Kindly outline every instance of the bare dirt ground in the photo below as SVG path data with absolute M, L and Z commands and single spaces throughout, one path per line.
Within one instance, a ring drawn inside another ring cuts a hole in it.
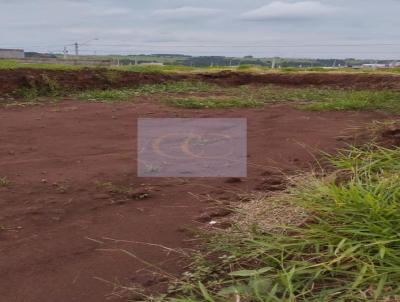
M 86 103 L 67 99 L 55 104 L 21 108 L 0 109 L 0 177 L 7 177 L 11 183 L 8 187 L 0 187 L 0 225 L 4 228 L 0 233 L 0 300 L 10 302 L 33 302 L 108 301 L 115 282 L 124 285 L 137 283 L 151 290 L 161 289 L 167 279 L 151 274 L 156 271 L 162 275 L 177 275 L 185 269 L 180 254 L 167 249 L 193 248 L 196 244 L 184 228 L 206 226 L 218 204 L 213 199 L 226 202 L 237 199 L 239 194 L 272 189 L 276 183 L 270 182 L 276 167 L 288 174 L 311 168 L 315 155 L 321 150 L 332 152 L 346 143 L 339 138 L 347 129 L 387 116 L 378 112 L 313 112 L 296 110 L 286 105 L 278 105 L 255 109 L 179 109 L 163 105 L 149 98 L 144 97 L 134 103 Z M 194 178 L 137 178 L 136 173 L 136 123 L 138 117 L 246 117 L 248 121 L 248 177 L 241 180 Z M 112 194 L 103 188 L 96 186 L 95 181 L 107 182 L 150 192 L 149 198 L 141 200 L 132 199 L 123 194 Z M 146 262 L 158 267 L 149 267 Z

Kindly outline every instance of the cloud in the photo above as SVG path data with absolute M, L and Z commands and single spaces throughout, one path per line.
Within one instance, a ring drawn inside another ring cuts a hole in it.
M 152 15 L 156 17 L 160 17 L 170 19 L 185 19 L 202 17 L 206 17 L 218 14 L 222 10 L 218 9 L 196 7 L 184 6 L 186 7 L 181 7 L 173 9 L 162 9 L 154 11 Z
M 306 19 L 315 18 L 323 16 L 330 15 L 338 11 L 340 8 L 325 4 L 318 1 L 305 1 L 290 3 L 288 2 L 276 1 L 261 7 L 257 9 L 246 12 L 241 15 L 241 18 L 245 20 L 255 21 L 274 20 L 302 19 Z
M 88 15 L 97 16 L 107 16 L 124 15 L 128 14 L 132 12 L 130 9 L 124 8 L 120 8 L 116 7 L 114 8 L 101 8 L 91 9 L 88 11 Z

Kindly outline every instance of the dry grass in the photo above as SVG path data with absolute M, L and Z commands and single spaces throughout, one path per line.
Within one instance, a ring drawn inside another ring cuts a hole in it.
M 270 196 L 263 194 L 255 197 L 249 202 L 239 204 L 234 215 L 231 217 L 231 221 L 235 224 L 235 228 L 239 228 L 240 231 L 250 231 L 256 228 L 260 232 L 283 232 L 285 229 L 281 227 L 286 225 L 299 226 L 303 224 L 308 217 L 306 211 L 302 208 L 293 204 L 294 203 L 285 202 L 285 193 L 281 194 L 278 194 L 272 198 Z
M 0 188 L 3 187 L 9 187 L 11 183 L 11 181 L 6 177 L 0 177 Z

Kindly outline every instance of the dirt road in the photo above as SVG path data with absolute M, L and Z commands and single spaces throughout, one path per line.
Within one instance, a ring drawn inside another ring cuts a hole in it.
M 0 300 L 10 302 L 67 302 L 76 301 L 95 302 L 106 301 L 113 288 L 112 282 L 126 285 L 138 283 L 152 290 L 162 287 L 166 279 L 150 272 L 155 271 L 163 275 L 176 275 L 184 269 L 180 254 L 168 249 L 189 248 L 196 245 L 184 228 L 206 225 L 208 220 L 197 221 L 200 215 L 215 208 L 216 204 L 210 199 L 233 200 L 239 194 L 265 188 L 273 167 L 277 167 L 288 173 L 309 168 L 318 150 L 333 151 L 345 143 L 338 138 L 346 129 L 384 117 L 380 112 L 312 112 L 296 110 L 285 105 L 278 105 L 267 108 L 208 110 L 177 109 L 145 99 L 135 103 L 89 103 L 67 100 L 54 104 L 22 108 L 0 109 L 0 176 L 9 179 L 11 185 L 0 188 L 0 225 L 4 228 L 0 233 Z M 240 182 L 230 182 L 226 179 L 136 178 L 136 121 L 138 117 L 246 117 L 248 121 L 248 177 Z M 141 200 L 130 199 L 122 194 L 111 194 L 95 181 L 150 191 L 149 198 Z M 147 266 L 144 262 L 152 263 L 156 268 Z

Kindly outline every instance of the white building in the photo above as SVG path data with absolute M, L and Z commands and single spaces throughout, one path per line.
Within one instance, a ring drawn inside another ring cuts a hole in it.
M 160 62 L 145 62 L 141 63 L 138 65 L 143 65 L 158 66 L 164 66 L 164 64 Z
M 387 65 L 383 64 L 362 64 L 362 66 L 360 67 L 365 68 L 384 68 L 388 67 Z

